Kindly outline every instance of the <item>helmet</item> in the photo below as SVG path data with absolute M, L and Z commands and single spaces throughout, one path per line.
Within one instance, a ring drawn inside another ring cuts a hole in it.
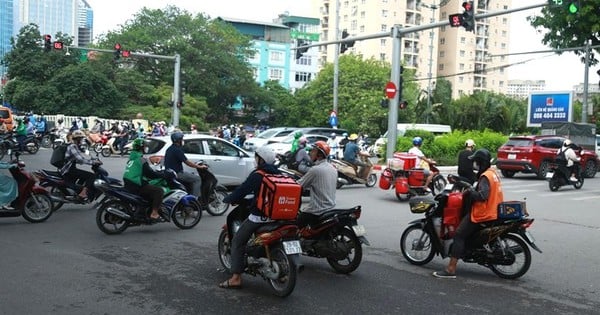
M 481 172 L 487 169 L 491 166 L 491 156 L 490 152 L 486 149 L 479 149 L 467 158 L 470 160 L 473 160 L 478 166 L 479 167 L 479 171 Z
M 63 122 L 63 119 L 61 118 L 56 121 L 60 124 L 64 123 Z
M 265 146 L 260 146 L 262 147 L 257 148 L 255 152 L 256 156 L 257 155 L 265 161 L 265 163 L 272 164 L 275 162 L 276 156 L 274 152 L 269 148 Z
M 348 140 L 352 141 L 358 139 L 358 135 L 354 133 L 355 134 L 351 134 L 348 138 Z
M 348 133 L 345 132 L 341 135 L 344 137 L 348 137 Z
M 414 137 L 412 140 L 413 145 L 418 146 L 422 145 L 423 141 L 424 140 L 420 137 Z
M 172 142 L 179 142 L 183 140 L 184 136 L 184 134 L 180 132 L 175 132 L 171 134 L 171 138 Z
M 79 130 L 76 130 L 72 132 L 71 137 L 72 139 L 83 138 L 85 137 L 85 133 L 83 131 Z
M 195 124 L 191 124 L 191 129 L 196 129 L 196 125 Z
M 333 131 L 330 135 L 330 137 L 335 138 L 336 137 L 336 133 L 333 133 Z
M 467 139 L 465 142 L 465 146 L 468 147 L 475 147 L 475 142 L 471 139 Z
M 298 144 L 299 143 L 301 145 L 306 145 L 308 141 L 308 139 L 306 137 L 302 136 L 299 140 Z
M 302 131 L 296 131 L 294 134 L 294 138 L 296 139 L 300 138 L 303 134 Z
M 563 146 L 566 147 L 567 147 L 572 144 L 572 141 L 569 139 L 565 139 L 563 143 Z
M 318 141 L 314 143 L 313 148 L 315 148 L 319 150 L 323 155 L 324 157 L 328 157 L 330 153 L 330 148 L 328 144 L 324 141 Z
M 140 138 L 137 138 L 133 141 L 132 146 L 133 150 L 138 151 L 143 151 L 143 149 L 145 144 L 144 140 Z

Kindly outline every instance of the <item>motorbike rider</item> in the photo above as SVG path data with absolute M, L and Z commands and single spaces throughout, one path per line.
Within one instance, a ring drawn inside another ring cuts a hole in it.
M 338 155 L 341 155 L 340 158 L 343 158 L 343 155 L 345 151 L 345 146 L 348 142 L 348 133 L 344 132 L 342 135 L 342 139 L 339 142 L 339 150 Z
M 310 151 L 310 157 L 314 164 L 303 177 L 297 181 L 304 189 L 309 189 L 310 193 L 310 202 L 308 206 L 299 211 L 297 220 L 299 228 L 316 223 L 318 220 L 319 215 L 334 208 L 336 204 L 337 169 L 328 162 L 328 157 L 331 153 L 331 149 L 327 143 L 323 141 L 317 141 L 312 147 Z
M 127 143 L 129 139 L 129 127 L 127 123 L 123 123 L 120 128 L 119 131 L 118 138 L 115 140 L 118 141 L 118 148 L 120 152 L 120 155 L 123 156 L 125 152 L 124 151 L 124 147 Z
M 153 185 L 149 183 L 150 179 L 155 179 L 162 178 L 161 174 L 153 170 L 150 166 L 148 162 L 143 156 L 145 143 L 143 139 L 139 138 L 133 141 L 132 148 L 123 177 L 124 188 L 129 191 L 151 201 L 152 212 L 149 219 L 156 220 L 160 218 L 159 211 L 164 194 L 163 188 Z M 147 214 L 144 212 L 138 213 L 138 211 L 146 211 L 141 206 L 135 213 L 136 218 L 145 219 Z
M 186 158 L 183 148 L 183 142 L 184 134 L 178 131 L 171 134 L 172 145 L 166 150 L 164 163 L 165 169 L 171 169 L 177 173 L 177 179 L 182 182 L 188 187 L 190 187 L 194 196 L 200 196 L 201 190 L 201 178 L 197 175 L 183 172 L 183 163 L 192 168 L 201 169 L 206 169 L 208 166 L 204 164 L 196 164 Z
M 304 174 L 309 170 L 312 165 L 312 161 L 307 151 L 307 146 L 308 140 L 304 137 L 300 137 L 298 144 L 298 148 L 294 155 L 296 169 L 300 172 Z
M 432 159 L 426 157 L 420 148 L 423 143 L 423 139 L 417 136 L 413 138 L 412 143 L 413 143 L 413 147 L 407 151 L 409 154 L 413 154 L 417 156 L 416 163 L 416 168 L 424 168 L 424 174 L 426 177 L 425 190 L 429 192 L 430 191 L 429 186 L 432 180 L 435 173 L 429 170 L 429 165 L 437 163 Z
M 225 203 L 239 203 L 246 195 L 251 194 L 255 196 L 246 210 L 248 213 L 240 213 L 235 210 L 230 212 L 227 218 L 228 233 L 231 240 L 231 267 L 232 277 L 218 285 L 222 288 L 241 288 L 241 275 L 244 269 L 244 261 L 245 247 L 252 234 L 263 224 L 272 221 L 264 216 L 257 207 L 256 202 L 256 198 L 259 194 L 263 176 L 259 171 L 271 174 L 280 174 L 279 170 L 274 164 L 276 157 L 275 153 L 269 148 L 263 146 L 256 149 L 255 154 L 255 159 L 256 169 L 249 174 L 245 181 L 223 200 Z M 233 221 L 237 218 L 245 218 L 232 239 L 231 239 L 232 227 Z
M 563 153 L 566 160 L 566 165 L 567 169 L 571 172 L 570 175 L 569 181 L 573 182 L 577 182 L 579 180 L 575 177 L 578 172 L 579 163 L 581 159 L 578 157 L 573 148 L 577 146 L 569 139 L 565 139 L 563 143 L 563 147 L 559 148 L 557 155 Z
M 0 173 L 0 210 L 14 210 L 14 208 L 10 206 L 10 203 L 17 198 L 18 192 L 18 185 L 17 181 L 13 178 Z M 0 162 L 0 169 L 7 169 L 17 167 L 17 164 L 2 162 Z
M 361 151 L 356 142 L 358 138 L 358 134 L 352 134 L 348 137 L 348 141 L 345 145 L 344 150 L 344 160 L 354 165 L 356 171 L 357 177 L 362 178 L 366 178 L 363 173 L 366 168 L 367 164 L 363 162 L 359 159 L 359 156 L 370 157 L 370 156 L 367 152 Z
M 24 143 L 27 136 L 27 129 L 26 125 L 21 118 L 17 118 L 16 137 L 16 139 L 19 145 L 19 150 L 24 152 L 25 148 L 25 144 Z
M 474 166 L 478 171 L 477 176 L 478 180 L 475 189 L 470 189 L 467 197 L 471 200 L 472 204 L 470 210 L 462 219 L 457 229 L 453 239 L 453 243 L 450 254 L 450 261 L 447 267 L 442 271 L 437 271 L 433 273 L 434 277 L 456 279 L 456 271 L 458 260 L 465 254 L 465 241 L 472 235 L 481 229 L 480 223 L 489 221 L 493 221 L 497 219 L 498 211 L 498 204 L 503 201 L 503 195 L 502 186 L 499 177 L 491 167 L 491 155 L 487 149 L 479 149 L 468 158 L 474 162 Z
M 337 159 L 338 157 L 338 142 L 336 138 L 336 133 L 331 133 L 330 137 L 327 142 L 327 144 L 330 148 L 330 153 L 328 159 Z
M 464 178 L 471 185 L 476 181 L 475 174 L 473 171 L 473 164 L 471 160 L 469 160 L 469 156 L 472 155 L 475 146 L 475 142 L 471 139 L 467 139 L 465 142 L 465 148 L 459 153 L 458 158 L 458 175 Z
M 77 182 L 79 179 L 84 181 L 84 186 L 78 195 L 80 199 L 85 200 L 88 198 L 88 192 L 93 189 L 93 182 L 95 178 L 94 173 L 82 170 L 77 168 L 75 164 L 101 165 L 103 162 L 86 158 L 82 153 L 80 146 L 85 137 L 85 133 L 80 130 L 74 130 L 71 135 L 71 142 L 67 147 L 65 154 L 65 161 L 64 165 L 60 170 L 60 172 L 64 178 L 73 183 Z

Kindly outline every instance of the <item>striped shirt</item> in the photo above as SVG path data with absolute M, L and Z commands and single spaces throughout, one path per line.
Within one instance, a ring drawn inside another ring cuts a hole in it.
M 301 211 L 317 215 L 332 209 L 336 206 L 335 198 L 336 200 L 337 171 L 327 160 L 323 159 L 322 160 L 316 161 L 314 166 L 310 168 L 306 174 L 297 181 L 304 188 L 310 190 L 310 204 Z
M 67 173 L 75 163 L 92 165 L 93 161 L 87 158 L 83 155 L 79 149 L 77 144 L 69 144 L 65 153 L 65 162 L 64 166 L 60 170 L 61 174 L 63 175 Z

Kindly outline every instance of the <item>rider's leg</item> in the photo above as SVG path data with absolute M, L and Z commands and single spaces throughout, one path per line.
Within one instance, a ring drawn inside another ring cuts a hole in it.
M 185 182 L 189 184 L 191 188 L 191 192 L 189 192 L 195 196 L 200 196 L 201 192 L 201 180 L 199 176 L 193 174 L 182 172 L 179 173 L 177 173 L 178 179 L 179 180 L 183 182 Z

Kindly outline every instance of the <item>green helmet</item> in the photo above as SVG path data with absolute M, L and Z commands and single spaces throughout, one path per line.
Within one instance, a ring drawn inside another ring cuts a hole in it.
M 140 138 L 136 138 L 133 142 L 132 146 L 133 150 L 143 152 L 144 144 L 144 140 Z

